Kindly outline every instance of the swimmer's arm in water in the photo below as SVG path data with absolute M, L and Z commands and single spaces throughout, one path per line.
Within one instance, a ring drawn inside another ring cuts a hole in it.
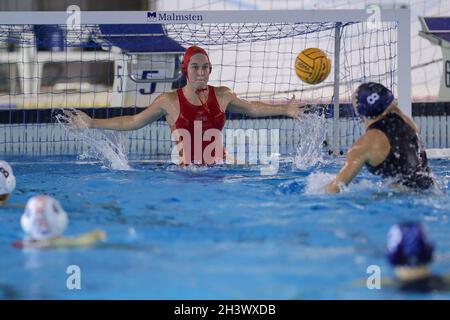
M 167 114 L 165 108 L 169 102 L 166 94 L 162 94 L 156 98 L 151 105 L 141 112 L 135 115 L 115 117 L 107 119 L 93 119 L 83 112 L 78 110 L 71 111 L 65 113 L 70 119 L 73 124 L 78 128 L 89 128 L 106 129 L 123 131 L 128 130 L 134 130 L 139 129 L 157 120 Z
M 326 185 L 325 189 L 327 193 L 339 193 L 340 189 L 339 185 L 343 183 L 343 184 L 348 185 L 361 169 L 362 167 L 369 158 L 370 148 L 371 145 L 370 140 L 370 134 L 366 134 L 357 141 L 350 149 L 347 154 L 346 160 L 344 165 L 333 181 Z
M 64 237 L 62 236 L 47 240 L 29 240 L 17 241 L 12 244 L 12 246 L 20 249 L 23 248 L 39 248 L 43 249 L 56 248 L 85 247 L 93 245 L 97 242 L 106 240 L 106 233 L 102 230 L 97 229 L 97 230 L 76 236 L 70 237 Z
M 395 284 L 395 279 L 393 278 L 389 278 L 383 277 L 380 282 L 380 284 L 381 288 L 386 287 L 393 287 Z M 358 279 L 352 281 L 351 284 L 352 287 L 356 286 L 359 287 L 367 287 L 367 279 Z
M 25 207 L 25 205 L 24 204 L 16 203 L 12 203 L 8 202 L 9 196 L 9 194 L 3 194 L 5 195 L 0 195 L 0 206 L 15 208 L 20 209 L 24 209 Z
M 220 87 L 224 91 L 223 96 L 224 104 L 227 110 L 231 112 L 236 113 L 247 115 L 251 117 L 280 116 L 287 116 L 293 118 L 299 118 L 303 114 L 305 105 L 303 104 L 295 104 L 295 96 L 293 96 L 289 102 L 284 105 L 280 105 L 268 104 L 260 102 L 251 102 L 238 98 L 236 94 L 229 89 L 224 87 Z
M 6 206 L 8 202 L 9 194 L 1 194 L 0 197 L 0 206 Z
M 97 229 L 91 232 L 85 233 L 77 236 L 69 237 L 63 237 L 63 236 L 48 240 L 48 245 L 47 247 L 51 248 L 74 247 L 81 247 L 90 246 L 94 244 L 99 241 L 106 241 L 106 233 L 102 230 Z
M 19 209 L 23 209 L 25 208 L 25 204 L 21 203 L 12 203 L 10 202 L 6 201 L 4 202 L 0 202 L 0 206 L 8 207 L 13 208 Z

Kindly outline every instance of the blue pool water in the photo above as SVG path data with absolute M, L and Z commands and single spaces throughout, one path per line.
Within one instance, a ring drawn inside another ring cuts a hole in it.
M 321 174 L 335 174 L 342 165 L 342 159 L 334 159 L 327 164 L 304 170 L 293 169 L 290 162 L 283 163 L 277 175 L 262 176 L 258 167 L 238 168 L 224 167 L 190 170 L 154 163 L 131 163 L 132 171 L 120 171 L 103 168 L 99 164 L 79 163 L 70 158 L 8 159 L 14 168 L 17 184 L 9 205 L 0 209 L 0 298 L 7 299 L 301 299 L 381 299 L 450 298 L 450 293 L 404 294 L 385 286 L 380 290 L 369 290 L 366 286 L 368 265 L 379 265 L 383 280 L 394 275 L 384 256 L 386 233 L 392 224 L 407 220 L 418 220 L 423 223 L 437 248 L 432 270 L 439 273 L 450 273 L 450 240 L 448 224 L 450 203 L 449 179 L 450 175 L 450 160 L 431 160 L 431 167 L 441 182 L 440 192 L 399 193 L 380 183 L 378 178 L 371 176 L 364 170 L 346 192 L 333 196 L 312 193 L 308 190 L 319 185 Z M 10 247 L 12 242 L 23 237 L 19 222 L 23 206 L 29 197 L 41 193 L 49 194 L 58 198 L 70 217 L 66 235 L 73 235 L 101 227 L 108 233 L 108 241 L 95 247 L 80 249 L 34 250 L 20 250 Z M 81 290 L 68 290 L 66 268 L 75 264 L 81 269 Z

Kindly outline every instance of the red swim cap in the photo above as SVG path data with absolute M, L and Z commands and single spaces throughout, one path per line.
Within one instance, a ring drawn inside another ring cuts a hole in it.
M 211 74 L 212 67 L 209 57 L 206 51 L 202 48 L 194 45 L 190 47 L 186 50 L 181 68 L 183 75 L 187 76 L 187 70 L 189 62 L 192 56 L 196 54 L 200 53 L 204 55 L 208 58 L 208 60 L 210 67 L 210 72 Z

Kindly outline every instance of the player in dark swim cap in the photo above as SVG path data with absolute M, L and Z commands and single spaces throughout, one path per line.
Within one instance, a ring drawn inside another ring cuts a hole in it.
M 12 169 L 10 165 L 5 161 L 0 160 L 0 205 L 6 205 L 9 197 L 12 192 L 15 188 L 16 184 L 16 180 Z
M 426 189 L 432 187 L 434 183 L 428 166 L 426 153 L 418 135 L 418 129 L 412 120 L 400 111 L 391 91 L 380 83 L 369 82 L 361 84 L 355 92 L 354 101 L 354 107 L 357 114 L 364 119 L 366 132 L 350 149 L 344 166 L 333 181 L 326 186 L 326 191 L 330 193 L 336 193 L 340 191 L 340 184 L 348 185 L 365 164 L 370 173 L 386 178 L 393 178 L 396 183 L 409 188 L 420 189 Z
M 427 266 L 433 261 L 433 251 L 434 247 L 429 241 L 421 225 L 416 222 L 407 222 L 405 223 L 397 224 L 391 227 L 388 233 L 386 255 L 391 265 L 395 267 L 395 271 L 396 277 L 394 285 L 399 291 L 420 292 L 445 291 L 450 291 L 450 278 L 432 274 Z
M 360 85 L 356 92 L 356 110 L 359 116 L 370 118 L 376 117 L 384 112 L 391 104 L 394 100 L 394 97 L 391 91 L 382 85 L 374 82 L 368 82 Z

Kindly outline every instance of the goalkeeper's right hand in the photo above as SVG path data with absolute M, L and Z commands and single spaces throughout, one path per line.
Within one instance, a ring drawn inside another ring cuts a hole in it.
M 67 111 L 64 113 L 68 116 L 70 123 L 71 123 L 77 128 L 91 128 L 93 123 L 93 119 L 85 113 L 81 111 L 77 110 L 70 110 L 72 111 Z

